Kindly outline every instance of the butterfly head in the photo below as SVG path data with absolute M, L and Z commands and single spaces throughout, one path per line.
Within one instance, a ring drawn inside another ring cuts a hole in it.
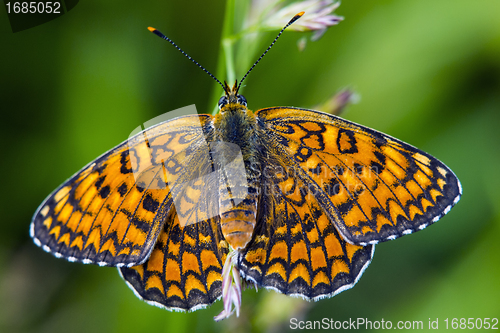
M 234 106 L 238 105 L 241 106 L 245 107 L 247 106 L 247 102 L 246 98 L 242 95 L 238 94 L 239 87 L 236 81 L 234 85 L 231 89 L 227 83 L 228 82 L 224 82 L 224 87 L 225 95 L 220 98 L 218 104 L 219 110 L 223 111 L 223 109 L 227 108 L 229 105 Z

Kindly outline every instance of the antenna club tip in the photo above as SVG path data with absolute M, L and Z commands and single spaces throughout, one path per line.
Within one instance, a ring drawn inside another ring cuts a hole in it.
M 293 17 L 288 23 L 286 27 L 287 27 L 292 24 L 297 20 L 303 15 L 304 15 L 305 12 L 303 11 L 301 12 L 300 12 Z
M 156 31 L 156 29 L 152 27 L 148 27 L 148 29 L 151 33 L 152 32 Z

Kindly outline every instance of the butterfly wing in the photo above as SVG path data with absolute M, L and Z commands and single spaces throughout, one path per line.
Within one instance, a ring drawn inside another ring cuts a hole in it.
M 57 189 L 42 203 L 33 217 L 30 232 L 36 244 L 57 257 L 63 257 L 71 261 L 116 266 L 132 266 L 144 262 L 150 254 L 175 199 L 168 184 L 179 184 L 176 192 L 182 196 L 184 186 L 194 175 L 182 166 L 200 158 L 200 154 L 207 155 L 204 135 L 211 116 L 185 116 L 159 124 L 136 135 L 103 155 L 74 175 Z M 183 214 L 189 215 L 188 208 Z
M 393 239 L 422 229 L 435 222 L 449 211 L 453 205 L 457 203 L 461 194 L 461 187 L 457 178 L 449 168 L 437 159 L 401 141 L 379 132 L 322 112 L 293 108 L 270 108 L 259 110 L 256 114 L 261 123 L 269 145 L 280 157 L 282 164 L 310 187 L 310 191 L 328 217 L 335 225 L 342 237 L 352 244 L 365 245 Z
M 210 149 L 210 143 L 194 148 L 188 155 L 190 160 L 178 153 L 179 158 L 171 159 L 165 164 L 175 168 L 181 167 L 185 174 L 176 178 L 170 193 L 174 202 L 167 214 L 164 225 L 149 258 L 143 264 L 130 267 L 120 267 L 120 274 L 138 297 L 153 305 L 172 310 L 183 311 L 199 309 L 211 304 L 222 295 L 222 266 L 228 251 L 228 245 L 221 233 L 218 212 L 218 191 L 219 187 L 216 167 Z
M 153 305 L 175 311 L 197 310 L 213 303 L 222 295 L 222 267 L 228 251 L 228 244 L 223 240 L 217 217 L 181 228 L 175 209 L 167 220 L 172 222 L 165 225 L 149 258 L 144 264 L 129 268 L 123 267 L 119 268 L 121 276 L 140 298 Z
M 371 261 L 375 245 L 362 246 L 350 244 L 344 240 L 329 217 L 314 196 L 312 187 L 292 173 L 288 172 L 277 154 L 271 149 L 266 156 L 270 156 L 266 163 L 273 166 L 272 176 L 267 178 L 264 172 L 266 183 L 261 185 L 259 218 L 252 241 L 238 257 L 238 265 L 243 276 L 261 286 L 276 290 L 282 293 L 314 300 L 334 295 L 353 286 Z M 278 157 L 274 160 L 271 156 Z

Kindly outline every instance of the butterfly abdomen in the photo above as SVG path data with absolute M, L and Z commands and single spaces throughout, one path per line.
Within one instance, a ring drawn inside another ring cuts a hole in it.
M 216 159 L 222 172 L 220 173 L 219 202 L 220 221 L 222 234 L 233 249 L 238 250 L 245 248 L 252 238 L 256 222 L 258 201 L 259 175 L 259 166 L 256 145 L 255 116 L 247 108 L 237 104 L 230 104 L 223 114 L 219 114 L 216 118 L 215 123 L 218 135 L 217 140 L 222 150 L 218 150 Z
M 226 240 L 234 250 L 242 250 L 248 243 L 251 240 L 256 223 L 256 200 L 249 199 L 249 204 L 242 207 L 238 207 L 221 214 L 221 230 Z
M 253 160 L 253 157 L 247 156 L 243 163 L 244 155 L 241 155 L 242 159 L 241 164 L 235 163 L 231 163 L 225 167 L 219 191 L 219 208 L 221 220 L 221 231 L 228 243 L 236 250 L 245 248 L 252 238 L 253 233 L 256 223 L 258 200 L 258 192 L 259 182 L 254 164 L 253 168 L 249 168 L 248 159 Z

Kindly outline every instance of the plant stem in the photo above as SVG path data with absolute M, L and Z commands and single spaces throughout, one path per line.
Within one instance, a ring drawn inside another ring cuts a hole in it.
M 231 58 L 233 54 L 232 49 L 233 45 L 225 45 L 227 40 L 231 40 L 230 36 L 233 34 L 234 24 L 234 18 L 235 0 L 227 0 L 226 3 L 222 33 L 220 41 L 220 46 L 224 52 L 219 52 L 216 75 L 221 81 L 225 81 L 226 76 L 232 75 L 228 72 L 231 68 L 233 77 L 235 76 L 234 71 L 234 59 L 231 59 L 231 64 L 228 63 L 228 51 Z M 221 95 L 221 90 L 219 85 L 215 86 L 214 87 L 210 101 L 211 101 L 211 105 L 215 105 L 212 114 L 215 115 L 218 111 L 218 101 Z
M 232 86 L 232 85 L 236 79 L 236 77 L 234 65 L 234 51 L 233 53 L 234 40 L 230 38 L 225 38 L 222 42 L 224 52 L 226 61 L 226 74 L 227 80 L 229 85 Z

